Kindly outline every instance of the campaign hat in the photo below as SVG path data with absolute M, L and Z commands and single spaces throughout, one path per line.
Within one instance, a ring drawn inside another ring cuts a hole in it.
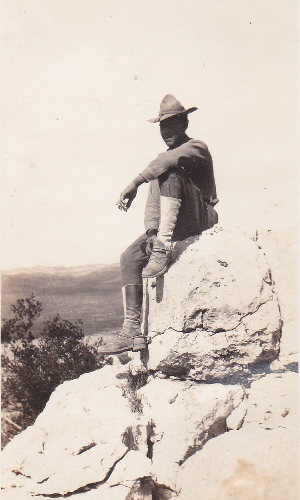
M 164 96 L 161 102 L 158 117 L 148 120 L 149 122 L 154 123 L 161 122 L 165 120 L 174 116 L 186 115 L 198 109 L 197 107 L 193 107 L 186 109 L 184 107 L 181 103 L 173 94 L 168 94 Z

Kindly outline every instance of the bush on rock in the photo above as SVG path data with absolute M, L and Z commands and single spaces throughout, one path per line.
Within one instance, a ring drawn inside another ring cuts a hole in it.
M 87 345 L 84 339 L 81 320 L 72 322 L 57 315 L 51 320 L 45 321 L 39 338 L 33 338 L 32 327 L 35 320 L 41 314 L 42 304 L 33 295 L 28 298 L 18 300 L 11 308 L 14 313 L 14 317 L 3 322 L 4 339 L 6 343 L 3 348 L 2 361 L 3 372 L 2 405 L 9 413 L 14 412 L 14 421 L 16 425 L 10 425 L 8 434 L 16 434 L 18 427 L 24 428 L 32 424 L 37 416 L 44 408 L 51 394 L 55 388 L 65 381 L 77 378 L 84 373 L 99 369 L 110 360 L 104 361 L 97 353 L 97 346 Z M 4 445 L 8 437 L 4 435 L 3 443 Z

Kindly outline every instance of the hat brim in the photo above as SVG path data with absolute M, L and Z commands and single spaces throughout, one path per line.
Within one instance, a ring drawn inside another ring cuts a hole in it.
M 178 111 L 173 113 L 169 113 L 156 118 L 150 119 L 147 121 L 151 123 L 156 123 L 161 122 L 168 119 L 173 117 L 191 113 L 197 110 L 199 108 L 195 107 L 191 107 L 186 110 Z

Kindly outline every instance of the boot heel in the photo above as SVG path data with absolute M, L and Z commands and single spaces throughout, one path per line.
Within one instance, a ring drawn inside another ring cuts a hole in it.
M 133 338 L 133 346 L 132 351 L 134 352 L 142 350 L 147 348 L 147 342 L 146 337 L 142 336 L 137 336 Z

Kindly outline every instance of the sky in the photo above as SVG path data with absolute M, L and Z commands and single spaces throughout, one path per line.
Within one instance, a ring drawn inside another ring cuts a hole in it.
M 73 0 L 2 0 L 0 4 L 1 32 L 1 187 L 1 265 L 3 269 L 34 266 L 68 266 L 117 262 L 122 251 L 143 232 L 144 208 L 148 185 L 140 186 L 137 198 L 127 214 L 116 209 L 118 195 L 136 175 L 165 148 L 157 125 L 149 123 L 148 119 L 157 116 L 161 99 L 168 93 L 174 94 L 186 107 L 197 106 L 199 110 L 190 115 L 189 135 L 207 143 L 213 158 L 219 202 L 218 209 L 221 226 L 254 230 L 289 224 L 294 229 L 296 221 L 297 172 L 296 167 L 297 73 L 297 2 L 293 0 L 196 0 L 185 2 L 174 0 L 131 1 Z

